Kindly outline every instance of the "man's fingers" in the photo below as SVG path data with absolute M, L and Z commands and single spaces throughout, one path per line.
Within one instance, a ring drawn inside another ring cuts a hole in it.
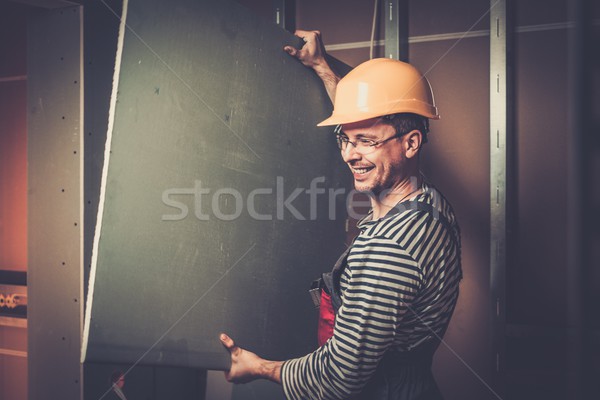
M 236 345 L 235 347 L 235 342 L 229 336 L 224 333 L 221 333 L 219 337 L 219 338 L 223 345 L 230 353 L 233 356 L 239 349 Z M 229 382 L 232 382 L 231 370 L 227 370 L 229 371 L 224 371 L 224 375 L 225 379 Z
M 320 31 L 312 31 L 296 30 L 294 34 L 295 35 L 301 38 L 306 42 L 317 39 L 321 35 Z
M 234 351 L 236 347 L 234 341 L 229 336 L 224 333 L 223 332 L 220 336 L 220 339 L 222 343 L 230 352 Z
M 312 31 L 296 30 L 294 33 L 295 36 L 301 37 L 305 36 L 311 32 Z
M 285 46 L 284 49 L 288 54 L 295 57 L 298 51 L 298 50 L 291 46 Z

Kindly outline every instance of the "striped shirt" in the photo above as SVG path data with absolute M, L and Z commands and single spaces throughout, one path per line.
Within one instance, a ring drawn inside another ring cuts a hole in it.
M 336 317 L 333 337 L 317 350 L 303 357 L 284 362 L 281 372 L 282 385 L 287 399 L 343 399 L 360 392 L 374 373 L 380 360 L 388 349 L 407 351 L 429 340 L 439 340 L 444 334 L 457 301 L 459 281 L 462 277 L 460 258 L 460 233 L 452 208 L 445 198 L 432 186 L 423 183 L 422 192 L 410 200 L 421 202 L 430 212 L 419 209 L 394 209 L 382 218 L 372 221 L 370 215 L 358 223 L 360 232 L 349 253 L 346 266 L 340 280 L 342 303 Z

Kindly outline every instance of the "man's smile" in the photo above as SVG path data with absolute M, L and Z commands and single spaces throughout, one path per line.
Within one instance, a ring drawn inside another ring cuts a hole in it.
M 357 178 L 362 177 L 375 168 L 375 166 L 371 165 L 349 165 L 356 179 Z

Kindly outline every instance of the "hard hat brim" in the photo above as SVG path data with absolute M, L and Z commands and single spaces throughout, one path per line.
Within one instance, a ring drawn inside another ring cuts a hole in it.
M 413 113 L 431 119 L 440 119 L 440 116 L 437 111 L 437 107 L 431 107 L 431 112 L 425 113 L 421 110 L 411 110 L 403 107 L 402 110 L 397 112 L 388 112 L 384 114 L 380 112 L 362 113 L 357 113 L 350 115 L 342 115 L 334 113 L 328 118 L 317 124 L 317 126 L 332 126 L 353 123 L 370 119 L 398 113 Z
M 330 117 L 324 120 L 317 124 L 317 126 L 333 126 L 347 124 L 366 120 L 378 117 L 379 115 L 368 113 L 363 114 L 355 114 L 351 116 L 348 116 L 332 114 Z

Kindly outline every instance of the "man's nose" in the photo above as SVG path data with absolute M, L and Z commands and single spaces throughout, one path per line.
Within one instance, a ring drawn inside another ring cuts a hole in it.
M 348 143 L 345 149 L 341 151 L 342 157 L 344 161 L 344 162 L 348 163 L 348 162 L 360 159 L 362 157 L 360 153 L 356 151 L 355 147 L 352 143 Z

